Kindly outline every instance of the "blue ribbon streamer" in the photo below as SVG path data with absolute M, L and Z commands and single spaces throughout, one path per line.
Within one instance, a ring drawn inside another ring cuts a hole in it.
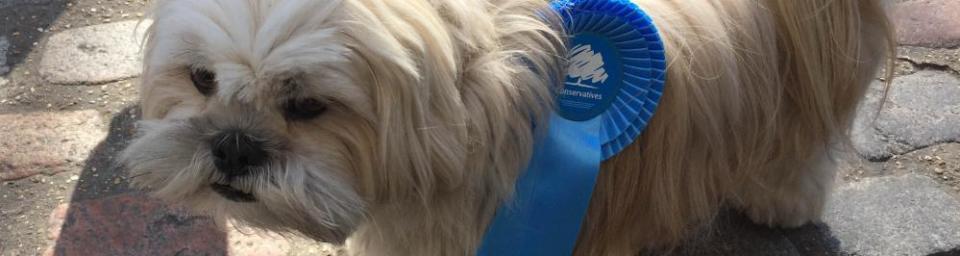
M 533 157 L 527 170 L 518 180 L 516 195 L 523 195 L 499 209 L 492 222 L 497 224 L 491 226 L 485 235 L 484 240 L 478 255 L 492 256 L 513 255 L 572 255 L 580 230 L 580 224 L 585 217 L 602 159 L 600 134 L 603 118 L 598 117 L 582 122 L 568 120 L 553 113 L 550 118 L 550 124 L 547 135 L 536 145 Z

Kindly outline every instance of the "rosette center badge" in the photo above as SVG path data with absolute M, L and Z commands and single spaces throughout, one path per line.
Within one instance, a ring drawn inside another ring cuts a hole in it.
M 581 121 L 592 119 L 607 110 L 620 91 L 622 71 L 619 54 L 610 42 L 600 36 L 587 34 L 581 34 L 574 37 L 571 43 L 572 47 L 568 53 L 568 65 L 565 83 L 558 95 L 559 114 L 570 120 Z

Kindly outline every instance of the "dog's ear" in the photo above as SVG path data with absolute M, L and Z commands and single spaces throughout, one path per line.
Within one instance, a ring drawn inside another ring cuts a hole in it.
M 138 29 L 146 29 L 141 42 L 141 51 L 143 55 L 143 63 L 142 72 L 139 78 L 139 105 L 143 119 L 148 120 L 165 118 L 171 110 L 184 99 L 191 99 L 191 88 L 184 88 L 178 85 L 182 81 L 177 81 L 171 72 L 163 68 L 163 63 L 169 62 L 164 58 L 170 58 L 163 50 L 157 49 L 158 37 L 156 25 L 153 21 L 156 9 L 161 3 L 153 3 L 152 10 L 140 24 Z
M 361 188 L 381 199 L 408 196 L 427 201 L 435 194 L 451 189 L 490 190 L 471 186 L 498 186 L 493 193 L 512 190 L 513 179 L 528 159 L 533 143 L 531 124 L 549 112 L 550 94 L 548 82 L 551 74 L 559 74 L 563 45 L 556 27 L 545 21 L 550 14 L 545 4 L 528 3 L 514 4 L 505 3 L 492 10 L 481 1 L 462 3 L 430 3 L 426 1 L 386 1 L 374 3 L 357 3 L 347 0 L 348 20 L 342 27 L 358 71 L 372 95 L 378 122 L 378 161 L 373 170 L 359 177 Z M 496 180 L 479 180 L 491 178 L 478 172 L 497 172 Z M 453 4 L 477 5 L 472 7 L 448 6 Z M 470 10 L 479 13 L 455 13 Z
M 455 83 L 458 68 L 454 58 L 456 54 L 442 21 L 431 15 L 434 11 L 422 1 L 385 1 L 380 4 L 346 3 L 355 5 L 350 7 L 352 21 L 342 26 L 342 32 L 350 39 L 347 45 L 351 50 L 354 65 L 362 84 L 370 93 L 376 115 L 378 137 L 376 159 L 372 170 L 361 170 L 358 180 L 364 193 L 373 196 L 374 200 L 389 200 L 397 198 L 418 198 L 426 200 L 439 190 L 455 186 L 463 180 L 464 163 L 467 155 L 467 114 Z M 424 14 L 404 16 L 386 9 L 402 9 L 407 12 Z M 402 8 L 394 5 L 406 5 Z

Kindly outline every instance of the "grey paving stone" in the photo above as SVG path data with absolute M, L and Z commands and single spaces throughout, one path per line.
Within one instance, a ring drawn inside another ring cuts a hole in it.
M 960 49 L 955 48 L 951 49 L 929 48 L 919 47 L 905 46 L 898 48 L 898 58 L 909 60 L 911 62 L 918 65 L 931 65 L 931 66 L 948 68 L 953 71 L 960 72 Z
M 898 40 L 901 44 L 939 48 L 947 48 L 960 46 L 960 1 L 952 0 L 925 0 L 921 1 L 898 1 L 893 7 L 890 15 L 898 35 Z
M 960 204 L 955 198 L 938 188 L 936 182 L 924 176 L 910 174 L 903 176 L 874 178 L 846 185 L 840 188 L 833 194 L 825 212 L 824 221 L 829 228 L 832 236 L 839 241 L 839 246 L 843 253 L 858 255 L 924 255 L 952 250 L 960 247 Z
M 42 173 L 50 174 L 78 168 L 97 144 L 103 140 L 106 134 L 99 113 L 91 110 L 72 112 L 58 112 L 52 113 L 38 112 L 0 115 L 0 181 L 19 179 Z
M 960 79 L 950 73 L 933 71 L 920 71 L 914 74 L 895 78 L 881 112 L 877 115 L 883 93 L 883 85 L 879 82 L 873 83 L 865 103 L 860 107 L 852 132 L 854 146 L 861 155 L 871 160 L 884 160 L 895 154 L 900 154 L 935 144 L 960 141 L 960 88 Z
M 140 43 L 144 33 L 150 22 L 143 22 L 138 25 L 138 21 L 124 21 L 112 23 L 79 28 L 61 32 L 50 37 L 45 47 L 43 55 L 39 68 L 41 74 L 47 81 L 58 84 L 82 84 L 107 82 L 137 76 L 141 71 L 141 60 Z

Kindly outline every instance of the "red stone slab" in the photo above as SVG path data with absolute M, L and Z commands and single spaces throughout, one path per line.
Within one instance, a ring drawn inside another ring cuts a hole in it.
M 62 205 L 51 214 L 51 232 L 50 237 L 53 241 L 52 249 L 47 252 L 53 255 L 223 255 L 226 251 L 226 234 L 210 220 L 202 217 L 193 217 L 170 210 L 160 202 L 143 196 L 126 194 L 117 196 Z
M 191 216 L 182 211 L 171 209 L 159 201 L 137 194 L 125 194 L 116 196 L 61 205 L 50 214 L 50 233 L 51 245 L 45 255 L 267 255 L 285 255 L 290 247 L 288 241 L 278 237 L 250 231 L 242 232 L 234 228 L 225 229 L 214 224 L 212 220 L 206 217 Z
M 52 174 L 78 168 L 97 144 L 105 138 L 106 134 L 100 114 L 92 110 L 72 112 L 36 112 L 0 115 L 0 181 L 12 180 L 24 178 L 41 173 Z
M 915 0 L 896 3 L 891 10 L 891 17 L 898 34 L 898 40 L 902 45 L 920 46 L 934 48 L 950 48 L 960 46 L 960 0 Z

